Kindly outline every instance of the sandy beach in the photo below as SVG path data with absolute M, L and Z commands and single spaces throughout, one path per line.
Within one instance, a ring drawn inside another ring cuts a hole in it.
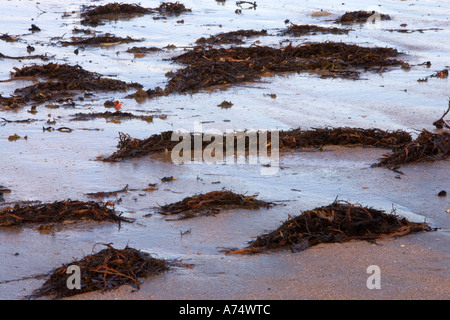
M 280 152 L 278 169 L 272 174 L 263 174 L 261 163 L 174 164 L 169 151 L 115 162 L 101 161 L 116 152 L 120 132 L 140 140 L 168 130 L 225 132 L 229 130 L 278 130 L 346 127 L 406 131 L 415 139 L 422 130 L 440 134 L 448 128 L 438 129 L 432 124 L 443 115 L 449 104 L 449 78 L 432 75 L 449 68 L 450 4 L 434 1 L 348 1 L 337 4 L 309 1 L 300 7 L 295 1 L 257 1 L 257 6 L 237 5 L 235 1 L 181 1 L 190 11 L 171 18 L 156 14 L 109 21 L 94 27 L 80 24 L 82 6 L 87 1 L 71 0 L 66 5 L 54 0 L 30 1 L 13 0 L 0 3 L 0 33 L 15 37 L 12 41 L 0 40 L 0 53 L 5 56 L 26 58 L 0 58 L 0 99 L 18 94 L 16 89 L 35 84 L 37 80 L 29 78 L 11 81 L 11 72 L 25 66 L 53 63 L 76 65 L 110 79 L 139 83 L 147 90 L 165 86 L 173 73 L 183 67 L 170 59 L 191 50 L 199 38 L 237 30 L 267 30 L 267 35 L 244 38 L 242 46 L 268 46 L 276 48 L 328 41 L 343 42 L 362 46 L 396 48 L 410 68 L 393 67 L 385 72 L 362 71 L 358 80 L 342 77 L 323 77 L 313 72 L 275 72 L 254 81 L 242 82 L 185 93 L 173 93 L 139 99 L 131 96 L 137 89 L 129 87 L 124 91 L 84 90 L 68 100 L 36 102 L 30 101 L 15 109 L 0 107 L 0 187 L 5 188 L 0 209 L 22 203 L 49 203 L 68 199 L 90 201 L 89 193 L 126 190 L 93 200 L 113 203 L 116 211 L 136 222 L 120 224 L 86 221 L 55 224 L 45 231 L 34 226 L 12 227 L 0 226 L 0 300 L 22 300 L 43 284 L 50 271 L 101 249 L 104 242 L 119 248 L 129 246 L 158 257 L 184 263 L 163 273 L 143 279 L 139 290 L 128 284 L 111 291 L 80 294 L 66 299 L 82 300 L 447 300 L 450 296 L 450 192 L 448 160 L 420 162 L 401 165 L 395 170 L 371 165 L 393 151 L 388 148 L 326 145 L 322 147 Z M 396 214 L 413 222 L 425 222 L 436 230 L 367 242 L 323 243 L 295 253 L 288 248 L 250 255 L 226 255 L 226 250 L 243 248 L 260 234 L 276 229 L 282 222 L 305 211 L 332 203 L 335 198 Z M 179 201 L 187 197 L 218 190 L 229 190 L 278 204 L 272 208 L 255 210 L 231 209 L 214 215 L 171 221 L 157 212 L 159 206 Z M 104 45 L 63 45 L 75 36 L 74 28 L 95 30 L 94 33 L 141 39 L 135 43 L 120 42 Z M 336 23 L 336 19 L 347 11 L 376 9 L 389 15 L 391 20 L 345 26 Z M 350 28 L 345 34 L 314 33 L 298 36 L 281 34 L 289 23 Z M 137 116 L 118 120 L 100 118 L 78 121 L 73 120 L 75 114 L 114 111 L 105 107 L 105 100 L 121 102 L 120 110 Z M 371 290 L 367 284 L 369 266 L 379 266 L 381 288 Z M 126 52 L 134 46 L 159 48 L 145 54 Z M 159 1 L 140 1 L 141 6 L 155 8 Z M 227 108 L 218 107 L 224 100 L 233 103 Z M 39 32 L 29 31 L 32 23 L 40 28 Z M 175 177 L 172 181 L 162 182 L 163 177 Z M 99 1 L 91 4 L 102 5 L 109 1 Z

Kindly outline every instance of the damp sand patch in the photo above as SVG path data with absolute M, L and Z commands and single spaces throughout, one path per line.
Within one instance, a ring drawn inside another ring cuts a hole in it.
M 117 288 L 123 285 L 131 285 L 139 290 L 142 279 L 147 278 L 161 274 L 169 270 L 171 264 L 164 259 L 156 258 L 148 253 L 127 246 L 123 249 L 117 249 L 108 244 L 104 244 L 107 248 L 102 250 L 97 253 L 85 256 L 83 259 L 75 260 L 52 271 L 49 277 L 42 286 L 31 294 L 27 299 L 35 299 L 46 296 L 51 296 L 58 299 L 96 291 L 106 292 Z M 73 272 L 74 266 L 80 269 L 80 287 L 71 289 L 67 285 L 68 279 Z
M 426 223 L 411 222 L 392 213 L 388 214 L 384 211 L 336 200 L 332 204 L 303 212 L 299 216 L 291 217 L 275 230 L 259 236 L 245 248 L 227 252 L 227 254 L 239 254 L 264 252 L 289 248 L 294 252 L 301 251 L 321 243 L 341 243 L 354 240 L 375 241 L 379 239 L 398 237 L 418 232 L 435 230 Z

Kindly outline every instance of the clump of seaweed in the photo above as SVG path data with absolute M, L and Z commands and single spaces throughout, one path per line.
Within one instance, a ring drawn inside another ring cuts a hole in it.
M 377 12 L 373 11 L 369 12 L 367 11 L 361 10 L 359 11 L 355 11 L 347 12 L 338 19 L 337 22 L 344 24 L 361 23 L 366 23 L 370 17 L 371 17 L 382 20 L 391 20 L 390 16 L 385 14 L 381 14 Z
M 297 24 L 291 23 L 286 29 L 281 32 L 281 35 L 302 36 L 312 34 L 319 34 L 317 33 L 326 34 L 347 34 L 351 30 L 334 27 L 323 27 L 314 25 L 302 24 Z
M 97 119 L 101 118 L 105 119 L 109 121 L 115 121 L 126 120 L 139 119 L 148 122 L 153 122 L 153 116 L 145 115 L 136 115 L 129 112 L 125 112 L 117 111 L 113 112 L 105 111 L 107 112 L 85 113 L 77 113 L 73 115 L 72 121 L 85 121 Z
M 166 260 L 153 257 L 147 253 L 127 246 L 123 249 L 117 249 L 108 244 L 104 244 L 107 248 L 102 250 L 97 253 L 85 256 L 82 260 L 75 260 L 52 271 L 51 275 L 41 287 L 33 292 L 28 298 L 34 299 L 46 296 L 53 296 L 57 299 L 95 291 L 106 292 L 127 284 L 140 288 L 140 279 L 160 274 L 169 270 L 169 264 Z M 69 288 L 68 284 L 68 279 L 73 272 L 73 267 L 78 267 L 80 271 L 80 284 L 79 288 Z
M 227 254 L 242 253 L 253 253 L 288 248 L 295 252 L 304 250 L 318 244 L 323 243 L 345 242 L 353 240 L 360 240 L 373 241 L 384 238 L 401 236 L 422 231 L 432 231 L 428 224 L 411 222 L 398 216 L 394 213 L 388 214 L 383 211 L 349 203 L 345 201 L 335 200 L 332 204 L 303 212 L 298 216 L 290 218 L 274 231 L 258 236 L 255 240 L 250 242 L 247 248 L 229 252 Z
M 372 167 L 395 167 L 404 164 L 419 162 L 429 161 L 444 160 L 450 156 L 450 132 L 446 131 L 439 133 L 432 133 L 426 130 L 423 130 L 416 139 L 394 149 L 393 153 L 382 159 L 377 163 L 373 164 Z
M 132 222 L 133 220 L 116 214 L 115 210 L 108 207 L 107 204 L 91 201 L 87 202 L 67 200 L 68 201 L 58 201 L 51 203 L 21 206 L 17 204 L 13 207 L 6 207 L 0 210 L 0 226 L 20 226 L 32 224 L 43 224 L 62 223 L 66 221 L 92 220 L 96 221 L 125 222 Z
M 303 148 L 320 147 L 327 145 L 360 145 L 370 147 L 390 148 L 401 145 L 412 140 L 409 133 L 399 130 L 392 132 L 376 129 L 347 128 L 319 129 L 306 130 L 296 129 L 279 132 L 279 147 L 283 150 L 295 150 Z M 109 157 L 104 159 L 104 161 L 120 161 L 124 159 L 140 157 L 166 151 L 171 151 L 180 141 L 172 141 L 173 131 L 167 131 L 159 134 L 155 134 L 145 139 L 137 139 L 123 133 L 119 133 L 119 137 L 118 150 Z M 236 145 L 237 136 L 234 132 L 233 135 L 223 135 L 222 140 L 225 141 L 230 138 L 234 139 Z M 195 145 L 194 139 L 196 134 L 190 132 L 189 136 L 192 149 Z M 202 151 L 210 142 L 206 141 L 202 141 Z M 245 149 L 247 150 L 249 146 L 248 141 L 245 141 Z M 271 143 L 271 134 L 268 134 L 268 138 L 267 142 Z M 224 145 L 223 153 L 226 153 L 226 146 Z
M 70 41 L 63 41 L 61 42 L 63 46 L 85 46 L 89 45 L 108 46 L 141 41 L 143 41 L 139 39 L 135 39 L 128 36 L 126 38 L 114 36 L 109 34 L 103 35 L 96 35 L 92 37 L 72 37 Z
M 16 89 L 13 96 L 9 97 L 4 97 L 0 96 L 0 105 L 7 109 L 15 109 L 27 104 L 32 103 L 40 104 L 49 101 L 65 101 L 73 99 L 74 91 L 125 91 L 130 88 L 139 89 L 143 86 L 137 83 L 127 83 L 120 80 L 102 77 L 100 74 L 88 71 L 77 65 L 73 65 L 53 63 L 49 63 L 44 65 L 37 65 L 27 66 L 20 69 L 16 68 L 13 74 L 13 79 L 26 77 L 33 78 L 38 82 L 32 85 Z
M 127 17 L 133 17 L 151 13 L 153 12 L 151 9 L 142 7 L 136 4 L 127 4 L 114 2 L 105 5 L 84 7 L 81 13 L 82 18 L 81 23 L 83 25 L 97 26 L 103 24 L 103 20 L 116 20 L 120 18 Z
M 218 214 L 222 209 L 232 209 L 239 208 L 249 210 L 255 210 L 264 207 L 269 208 L 274 204 L 261 200 L 257 200 L 255 195 L 251 196 L 247 196 L 242 194 L 237 194 L 228 190 L 221 190 L 219 191 L 214 191 L 189 197 L 187 197 L 181 201 L 175 203 L 164 205 L 159 208 L 159 213 L 166 215 L 181 215 L 181 219 L 193 218 L 197 216 Z
M 407 63 L 394 58 L 401 54 L 396 49 L 377 47 L 373 48 L 335 42 L 322 42 L 320 43 L 308 43 L 296 46 L 288 45 L 283 48 L 275 48 L 264 46 L 217 48 L 196 47 L 179 56 L 172 58 L 173 61 L 181 63 L 186 66 L 173 73 L 164 89 L 158 88 L 148 90 L 147 94 L 151 97 L 166 95 L 173 93 L 186 93 L 208 88 L 219 85 L 227 85 L 258 80 L 262 77 L 275 73 L 292 72 L 309 72 L 317 74 L 324 78 L 339 77 L 350 79 L 358 79 L 361 71 L 383 72 L 394 67 L 408 67 Z
M 173 3 L 169 2 L 162 2 L 158 8 L 145 8 L 136 4 L 127 4 L 114 2 L 105 5 L 95 6 L 84 6 L 81 15 L 82 19 L 80 24 L 84 25 L 96 26 L 104 24 L 104 20 L 110 20 L 127 19 L 148 14 L 158 13 L 163 15 L 172 16 L 178 16 L 183 13 L 192 11 L 188 9 L 181 3 L 177 2 Z
M 232 44 L 243 44 L 245 43 L 243 39 L 246 38 L 261 36 L 266 36 L 268 31 L 263 29 L 259 31 L 255 30 L 241 30 L 222 33 L 217 34 L 213 36 L 207 38 L 203 37 L 196 40 L 196 45 L 209 45 Z

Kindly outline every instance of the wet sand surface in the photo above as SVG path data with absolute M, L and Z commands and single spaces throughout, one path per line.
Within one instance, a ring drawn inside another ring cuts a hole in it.
M 176 267 L 162 275 L 146 279 L 138 292 L 128 285 L 110 292 L 78 295 L 71 299 L 448 299 L 450 292 L 449 264 L 450 260 L 450 196 L 438 197 L 439 190 L 450 192 L 448 160 L 401 166 L 402 175 L 387 169 L 369 167 L 390 150 L 325 146 L 322 152 L 312 150 L 280 153 L 280 169 L 273 175 L 261 175 L 261 165 L 242 164 L 208 165 L 174 165 L 168 153 L 114 163 L 100 162 L 98 158 L 115 152 L 119 131 L 141 139 L 162 131 L 182 129 L 193 131 L 196 121 L 202 121 L 203 130 L 252 129 L 338 127 L 344 126 L 390 130 L 403 129 L 415 135 L 424 129 L 437 133 L 432 123 L 442 115 L 448 104 L 449 79 L 430 78 L 425 84 L 418 80 L 448 67 L 449 5 L 433 1 L 405 2 L 381 1 L 377 9 L 394 17 L 375 28 L 357 25 L 346 35 L 309 35 L 302 37 L 275 36 L 252 38 L 246 42 L 277 46 L 286 38 L 295 43 L 330 40 L 374 46 L 389 46 L 407 54 L 403 59 L 414 66 L 409 70 L 395 69 L 384 74 L 364 73 L 361 80 L 322 79 L 312 74 L 286 74 L 264 78 L 260 81 L 185 95 L 172 95 L 137 102 L 122 92 L 96 92 L 71 106 L 47 107 L 40 104 L 32 114 L 29 105 L 14 111 L 0 111 L 0 117 L 11 121 L 33 119 L 30 123 L 0 122 L 0 184 L 10 189 L 4 196 L 6 204 L 24 201 L 50 202 L 67 199 L 91 200 L 86 193 L 120 190 L 128 185 L 129 191 L 101 200 L 118 202 L 115 209 L 136 220 L 132 225 L 85 222 L 64 224 L 43 232 L 31 227 L 0 229 L 0 299 L 21 299 L 42 285 L 44 279 L 34 277 L 98 250 L 96 243 L 113 243 L 118 249 L 127 245 L 166 259 L 179 259 L 192 267 Z M 72 28 L 80 26 L 78 13 L 84 1 L 72 1 L 63 7 L 56 1 L 42 1 L 38 4 L 15 0 L 0 5 L 9 7 L 8 14 L 1 13 L 0 30 L 11 35 L 19 35 L 20 41 L 10 43 L 0 40 L 0 53 L 11 56 L 26 55 L 27 44 L 35 47 L 35 54 L 55 55 L 51 62 L 78 64 L 87 70 L 129 82 L 139 82 L 147 89 L 165 85 L 167 72 L 180 66 L 164 59 L 180 54 L 200 37 L 241 29 L 266 29 L 273 35 L 285 27 L 285 18 L 293 22 L 337 26 L 331 22 L 346 11 L 371 9 L 375 3 L 353 1 L 326 6 L 319 1 L 312 1 L 300 9 L 295 1 L 259 1 L 256 10 L 244 10 L 237 15 L 235 2 L 182 1 L 192 11 L 179 17 L 156 20 L 149 16 L 111 22 L 94 29 L 125 37 L 143 38 L 143 42 L 102 47 L 87 47 L 74 54 L 75 47 L 62 47 L 57 41 L 72 37 Z M 258 235 L 276 228 L 289 217 L 310 209 L 331 203 L 336 198 L 390 212 L 393 207 L 398 214 L 416 222 L 426 221 L 437 231 L 378 241 L 374 244 L 356 241 L 340 244 L 322 244 L 297 253 L 287 250 L 256 255 L 225 255 L 222 249 L 243 247 Z M 259 199 L 277 202 L 279 206 L 254 211 L 228 210 L 214 216 L 168 222 L 154 210 L 157 206 L 181 200 L 186 197 L 223 188 L 252 195 L 257 194 Z M 156 115 L 152 123 L 136 120 L 123 120 L 119 123 L 104 120 L 70 121 L 74 113 L 106 111 L 104 101 L 117 99 L 122 103 L 122 111 L 142 115 Z M 0 59 L 0 79 L 8 79 L 13 68 L 42 61 Z M 134 45 L 164 47 L 173 43 L 177 48 L 136 57 L 125 51 Z M 381 289 L 368 290 L 366 284 L 370 264 L 381 268 Z M 33 83 L 29 81 L 0 82 L 0 94 L 6 98 L 16 89 Z M 399 24 L 407 24 L 407 29 L 425 29 L 423 32 L 401 33 L 388 30 L 401 28 Z M 47 126 L 72 128 L 72 132 L 42 131 Z M 322 10 L 332 12 L 331 16 L 311 17 L 311 13 Z M 234 102 L 228 110 L 216 106 L 225 100 Z M 33 22 L 43 30 L 32 34 L 28 29 Z M 143 191 L 151 183 L 158 183 L 156 191 Z M 156 1 L 141 1 L 143 6 L 157 7 Z M 168 175 L 178 179 L 164 183 L 160 179 Z M 14 133 L 23 138 L 13 142 L 7 140 Z M 419 65 L 431 60 L 431 68 Z

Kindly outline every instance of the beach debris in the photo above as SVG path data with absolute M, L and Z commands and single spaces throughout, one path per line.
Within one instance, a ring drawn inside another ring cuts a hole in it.
M 348 34 L 349 29 L 345 29 L 334 27 L 323 27 L 314 25 L 302 24 L 297 24 L 291 23 L 288 27 L 281 32 L 281 36 L 282 35 L 301 36 L 313 34 L 314 35 L 319 33 L 324 34 Z
M 347 12 L 339 18 L 336 22 L 342 23 L 343 24 L 362 23 L 366 23 L 370 17 L 375 16 L 381 20 L 391 20 L 390 16 L 385 14 L 381 14 L 375 11 L 370 11 L 358 10 L 360 11 L 355 11 Z
M 363 240 L 372 242 L 379 239 L 403 236 L 411 233 L 434 230 L 426 223 L 411 222 L 404 218 L 397 216 L 394 211 L 389 214 L 384 211 L 358 205 L 336 199 L 332 204 L 305 211 L 296 217 L 291 217 L 275 230 L 257 237 L 255 241 L 250 241 L 247 248 L 231 251 L 226 254 L 245 253 L 255 253 L 286 248 L 290 248 L 294 252 L 301 251 L 321 243 L 347 242 L 353 240 Z
M 266 46 L 252 46 L 248 47 L 234 46 L 230 48 L 217 48 L 195 47 L 183 54 L 172 58 L 173 61 L 184 64 L 184 68 L 177 69 L 172 75 L 164 89 L 159 87 L 147 90 L 148 97 L 164 96 L 173 93 L 182 93 L 193 92 L 219 85 L 220 86 L 252 81 L 278 73 L 291 72 L 308 72 L 320 75 L 323 78 L 334 78 L 338 77 L 357 80 L 362 72 L 384 72 L 395 67 L 409 68 L 409 64 L 394 58 L 401 54 L 395 49 L 386 47 L 366 47 L 338 42 L 328 42 L 308 43 L 295 46 L 291 44 L 281 48 L 274 48 Z
M 441 190 L 438 194 L 439 197 L 446 197 L 447 196 L 447 192 L 445 190 Z M 1 193 L 1 189 L 0 191 Z
M 170 182 L 175 180 L 179 180 L 175 177 L 172 176 L 169 176 L 161 178 L 161 181 L 164 182 Z
M 81 259 L 77 259 L 58 268 L 52 271 L 49 277 L 42 286 L 26 298 L 31 299 L 35 299 L 46 296 L 52 296 L 56 299 L 97 291 L 106 292 L 127 284 L 139 289 L 142 279 L 161 274 L 169 270 L 171 264 L 164 259 L 154 257 L 148 253 L 127 246 L 123 249 L 116 249 L 110 244 L 103 244 L 106 248 L 94 254 L 87 255 Z M 80 269 L 80 279 L 79 288 L 70 288 L 67 284 L 75 266 Z
M 70 41 L 61 41 L 62 46 L 84 46 L 91 45 L 108 46 L 134 42 L 139 42 L 143 40 L 131 38 L 130 36 L 125 37 L 127 38 L 114 36 L 108 33 L 104 35 L 95 35 L 92 37 L 72 37 Z
M 37 55 L 19 56 L 8 56 L 1 53 L 0 54 L 0 59 L 4 59 L 19 60 L 25 60 L 40 59 L 44 61 L 46 61 L 51 60 L 49 59 L 52 58 L 47 55 Z
M 222 33 L 217 34 L 213 36 L 207 37 L 209 38 L 202 37 L 196 40 L 196 45 L 210 45 L 231 44 L 245 44 L 244 38 L 248 38 L 268 35 L 267 30 L 263 29 L 264 30 L 257 31 L 252 29 L 250 30 L 240 30 Z
M 400 165 L 418 162 L 444 160 L 450 156 L 450 132 L 446 131 L 439 133 L 432 133 L 424 129 L 415 140 L 395 148 L 392 153 L 388 155 L 384 158 L 380 159 L 378 163 L 373 164 L 372 167 L 396 167 Z
M 23 205 L 17 204 L 13 207 L 7 207 L 0 209 L 0 226 L 20 226 L 32 224 L 38 224 L 61 223 L 67 221 L 92 220 L 97 221 L 107 221 L 120 223 L 123 222 L 132 222 L 135 220 L 117 215 L 113 208 L 109 208 L 108 203 L 104 203 L 91 201 L 89 202 L 67 200 L 65 201 L 56 201 L 52 203 L 48 203 L 31 205 Z
M 181 215 L 175 220 L 186 219 L 201 216 L 206 216 L 218 214 L 222 210 L 240 209 L 255 210 L 262 208 L 262 207 L 269 208 L 275 204 L 265 201 L 256 199 L 256 195 L 248 196 L 242 194 L 238 194 L 224 189 L 219 191 L 212 191 L 205 194 L 200 194 L 188 197 L 178 202 L 161 206 L 158 208 L 158 212 L 163 215 Z
M 225 100 L 219 104 L 218 103 L 218 107 L 227 109 L 232 107 L 233 105 L 234 104 L 230 101 L 227 101 Z
M 15 109 L 27 104 L 32 103 L 40 104 L 50 101 L 64 102 L 73 101 L 75 91 L 125 91 L 131 88 L 138 89 L 142 88 L 142 85 L 137 83 L 127 83 L 123 81 L 104 77 L 97 73 L 88 71 L 78 65 L 74 65 L 53 63 L 49 63 L 44 65 L 34 65 L 21 68 L 16 68 L 11 78 L 35 77 L 41 79 L 36 84 L 16 89 L 11 97 L 4 97 L 0 96 L 0 105 L 6 109 Z
M 102 192 L 88 193 L 84 194 L 88 196 L 88 197 L 99 198 L 107 198 L 112 196 L 114 197 L 118 195 L 120 193 L 126 193 L 129 191 L 129 187 L 127 184 L 123 189 L 112 191 Z
M 2 40 L 8 42 L 15 42 L 19 40 L 19 37 L 17 36 L 12 36 L 7 34 L 3 34 L 1 35 L 0 36 L 0 40 Z
M 33 32 L 37 32 L 42 30 L 37 26 L 34 24 L 32 24 L 30 28 L 28 30 Z
M 177 2 L 174 3 L 170 2 L 162 2 L 158 8 L 145 8 L 137 4 L 127 4 L 114 2 L 105 5 L 95 6 L 83 6 L 81 14 L 81 24 L 83 25 L 96 26 L 104 24 L 104 21 L 116 21 L 120 19 L 128 19 L 145 15 L 150 14 L 158 13 L 162 15 L 173 16 L 178 16 L 183 13 L 192 11 L 188 9 L 181 3 Z
M 434 122 L 433 123 L 433 124 L 436 128 L 441 129 L 445 127 L 446 128 L 450 129 L 450 125 L 445 121 L 450 121 L 448 120 L 444 120 L 445 116 L 450 112 L 450 98 L 449 100 L 449 104 L 448 108 L 444 113 L 441 118 Z
M 72 115 L 71 121 L 87 121 L 101 118 L 113 123 L 115 122 L 120 123 L 121 120 L 126 120 L 139 119 L 145 121 L 149 123 L 153 122 L 153 116 L 149 115 L 136 115 L 132 113 L 119 111 L 112 112 L 108 111 L 104 112 L 82 113 L 77 113 Z M 120 105 L 118 108 L 120 109 Z
M 378 129 L 372 129 L 350 128 L 343 127 L 341 128 L 319 128 L 308 130 L 295 129 L 284 131 L 279 131 L 279 147 L 283 150 L 298 150 L 304 148 L 320 148 L 326 145 L 360 145 L 368 147 L 391 148 L 402 145 L 411 141 L 411 135 L 405 131 L 399 130 L 391 132 Z M 103 159 L 103 161 L 117 162 L 129 158 L 135 158 L 167 151 L 171 151 L 180 141 L 172 141 L 173 131 L 166 131 L 161 133 L 152 135 L 148 138 L 142 139 L 133 138 L 126 134 L 119 132 L 119 142 L 117 146 L 118 150 L 108 157 Z M 223 141 L 231 138 L 236 140 L 236 137 L 229 134 L 223 134 Z M 191 143 L 191 149 L 195 146 L 194 133 L 190 133 Z M 209 141 L 202 141 L 202 151 L 212 142 Z M 266 140 L 270 143 L 271 135 L 269 132 Z M 245 145 L 246 151 L 248 148 L 248 144 L 246 141 Z M 224 155 L 226 151 L 226 145 L 224 145 Z

